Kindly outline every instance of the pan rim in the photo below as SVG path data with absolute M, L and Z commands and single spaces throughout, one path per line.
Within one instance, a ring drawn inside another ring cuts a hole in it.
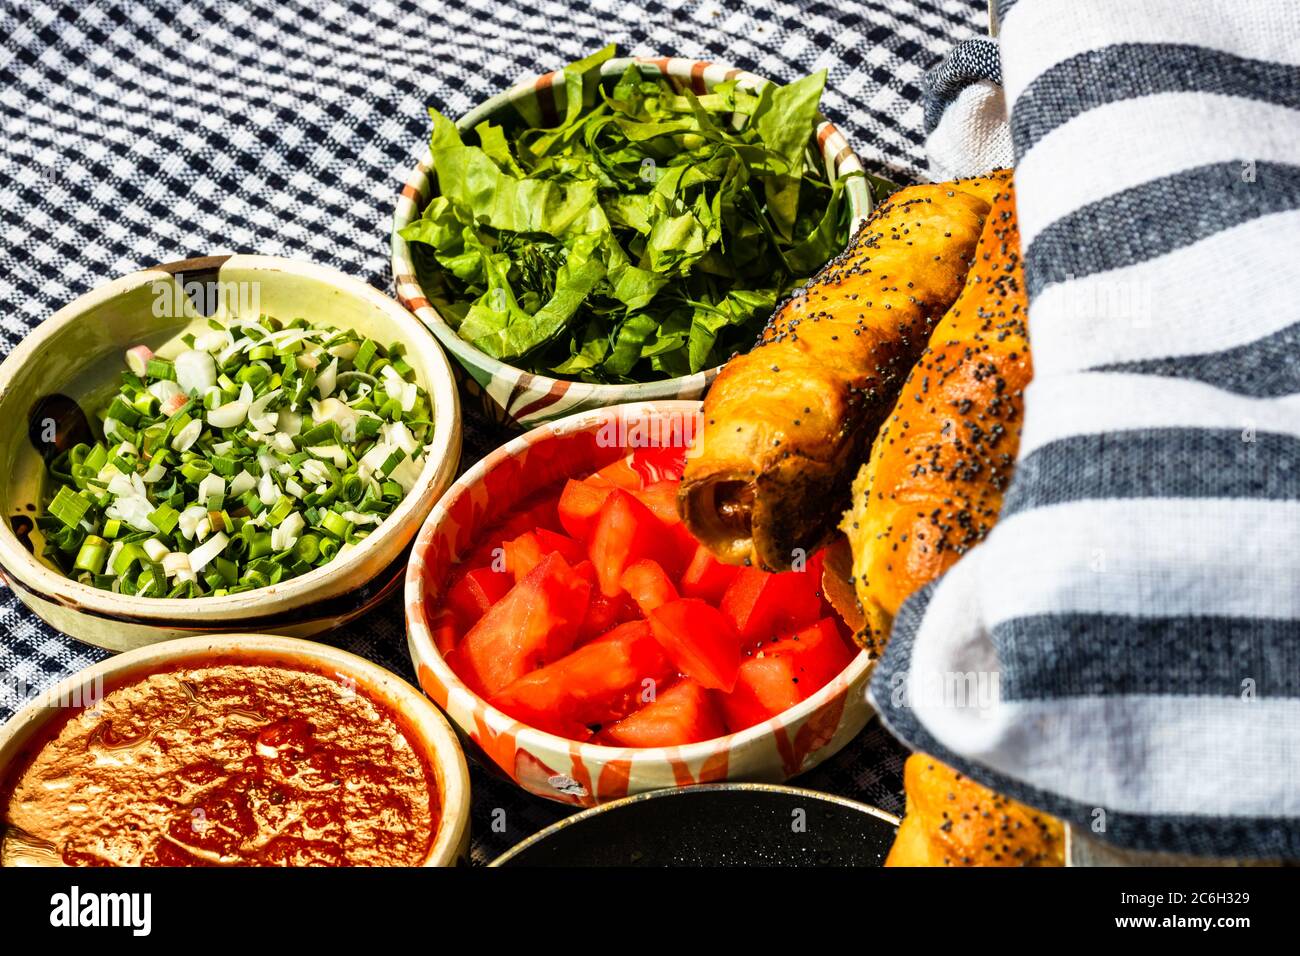
M 613 811 L 635 803 L 661 798 L 685 795 L 700 791 L 741 791 L 774 793 L 838 805 L 876 818 L 896 828 L 901 824 L 901 818 L 877 807 L 843 796 L 813 789 L 779 784 L 751 782 L 720 782 L 677 787 L 671 787 L 645 791 L 592 807 L 565 817 L 525 838 L 491 861 L 488 866 L 494 868 L 510 864 L 515 858 L 557 833 L 597 815 Z

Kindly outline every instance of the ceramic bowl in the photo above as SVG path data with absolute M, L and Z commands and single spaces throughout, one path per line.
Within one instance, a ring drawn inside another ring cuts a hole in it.
M 859 733 L 873 714 L 864 697 L 872 663 L 864 652 L 820 691 L 769 721 L 714 740 L 675 747 L 625 748 L 572 741 L 522 724 L 477 696 L 453 671 L 436 648 L 430 628 L 452 566 L 473 551 L 481 534 L 511 511 L 515 503 L 571 477 L 582 477 L 627 454 L 629 448 L 610 440 L 610 436 L 647 434 L 647 429 L 680 422 L 699 414 L 700 402 L 662 401 L 587 411 L 536 428 L 497 449 L 462 475 L 435 507 L 415 541 L 406 578 L 405 592 L 408 645 L 421 685 L 471 743 L 470 751 L 498 767 L 527 792 L 559 801 L 587 807 L 649 790 L 723 781 L 780 782 L 808 770 L 835 753 Z
M 410 313 L 371 286 L 324 267 L 273 257 L 238 255 L 185 261 L 138 272 L 115 280 L 75 300 L 38 326 L 0 365 L 0 508 L 7 520 L 0 522 L 0 570 L 20 599 L 52 626 L 85 642 L 118 651 L 188 634 L 245 629 L 307 637 L 345 622 L 394 591 L 403 572 L 407 547 L 437 498 L 451 482 L 458 466 L 461 440 L 459 400 L 450 366 L 438 343 Z M 382 342 L 402 341 L 420 384 L 430 394 L 435 416 L 432 446 L 415 487 L 374 533 L 334 561 L 303 575 L 258 590 L 221 597 L 166 599 L 125 596 L 72 581 L 38 558 L 41 548 L 32 520 L 40 506 L 46 475 L 40 449 L 49 449 L 49 429 L 62 430 L 116 387 L 125 348 L 142 342 L 155 348 L 206 318 L 200 307 L 215 315 L 259 312 L 290 318 L 315 313 L 337 326 L 354 328 Z
M 433 194 L 431 153 L 425 145 L 422 158 L 410 172 L 398 198 L 392 225 L 392 266 L 397 298 L 429 327 L 457 361 L 467 393 L 479 399 L 491 417 L 526 428 L 584 410 L 615 404 L 663 399 L 691 399 L 700 397 L 721 367 L 686 376 L 638 384 L 592 384 L 537 375 L 498 361 L 462 339 L 434 308 L 416 276 L 408 244 L 398 232 L 419 217 Z M 633 62 L 647 75 L 667 75 L 681 88 L 703 94 L 722 81 L 735 79 L 742 88 L 758 90 L 772 81 L 728 66 L 680 58 L 636 58 L 611 59 L 602 66 L 602 76 L 616 78 Z M 565 86 L 561 70 L 523 81 L 465 114 L 456 125 L 463 131 L 502 113 L 514 115 L 517 102 L 535 100 L 544 116 L 555 116 Z M 823 119 L 812 132 L 813 145 L 823 158 L 829 177 L 838 178 L 863 171 L 863 166 L 844 135 Z M 852 223 L 865 219 L 871 208 L 871 191 L 865 178 L 858 176 L 845 185 Z
M 440 712 L 419 691 L 384 668 L 348 652 L 318 643 L 273 635 L 239 633 L 187 638 L 138 649 L 106 659 L 73 675 L 38 696 L 0 728 L 0 778 L 28 752 L 29 743 L 39 740 L 48 723 L 65 714 L 68 705 L 96 700 L 117 684 L 184 663 L 200 664 L 221 657 L 269 665 L 284 664 L 340 679 L 351 692 L 358 689 L 401 716 L 414 745 L 422 746 L 430 756 L 441 804 L 439 827 L 424 865 L 447 866 L 468 861 L 470 788 L 467 765 L 456 735 Z

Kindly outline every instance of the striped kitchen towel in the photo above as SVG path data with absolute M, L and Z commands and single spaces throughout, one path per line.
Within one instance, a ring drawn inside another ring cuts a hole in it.
M 935 182 L 982 174 L 1013 165 L 1013 148 L 1006 114 L 998 42 L 990 37 L 975 37 L 958 44 L 941 63 L 926 74 L 923 82 L 925 142 L 931 179 Z
M 999 523 L 985 543 L 903 607 L 871 693 L 888 725 L 912 745 L 966 770 L 975 778 L 1119 845 L 1208 856 L 1300 858 L 1300 3 L 1173 0 L 1019 0 L 1002 6 L 1001 63 L 1011 126 L 1036 378 L 1028 391 L 1019 465 Z

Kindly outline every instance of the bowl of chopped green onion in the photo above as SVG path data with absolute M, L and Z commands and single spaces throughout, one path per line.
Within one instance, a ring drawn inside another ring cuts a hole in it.
M 873 184 L 846 138 L 817 111 L 826 78 L 823 72 L 782 85 L 725 65 L 675 58 L 617 58 L 612 45 L 568 67 L 516 85 L 453 122 L 432 108 L 430 146 L 406 180 L 393 215 L 392 264 L 397 298 L 429 326 L 458 363 L 462 385 L 499 420 L 525 427 L 610 404 L 700 397 L 727 358 L 750 347 L 775 306 L 845 246 L 851 232 L 870 212 Z
M 52 626 L 91 644 L 119 651 L 196 632 L 245 630 L 307 637 L 350 620 L 393 592 L 401 579 L 410 541 L 458 468 L 461 435 L 458 399 L 451 367 L 437 342 L 409 312 L 371 286 L 324 267 L 275 257 L 238 255 L 191 260 L 133 273 L 84 295 L 38 326 L 0 365 L 0 502 L 10 519 L 0 526 L 0 569 L 18 596 Z

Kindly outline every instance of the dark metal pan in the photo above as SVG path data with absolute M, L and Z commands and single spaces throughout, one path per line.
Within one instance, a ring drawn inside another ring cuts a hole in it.
M 744 783 L 704 785 L 639 794 L 569 816 L 521 842 L 493 862 L 491 866 L 881 866 L 893 839 L 899 818 L 873 807 L 829 794 L 783 786 Z

